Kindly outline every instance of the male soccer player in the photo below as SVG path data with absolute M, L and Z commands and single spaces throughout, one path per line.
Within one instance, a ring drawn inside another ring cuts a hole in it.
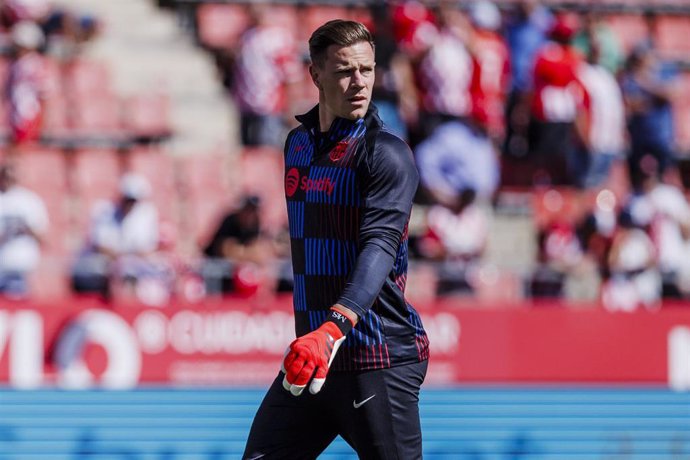
M 306 114 L 296 117 L 302 124 L 288 135 L 285 148 L 285 190 L 288 210 L 294 277 L 294 306 L 297 338 L 287 348 L 282 370 L 267 393 L 255 417 L 244 454 L 245 459 L 314 459 L 340 434 L 363 459 L 417 459 L 422 457 L 422 442 L 417 398 L 427 370 L 428 340 L 417 313 L 404 298 L 407 264 L 407 226 L 418 178 L 411 151 L 404 142 L 384 129 L 374 106 L 370 105 L 374 74 L 374 45 L 369 31 L 357 21 L 333 20 L 318 28 L 310 38 L 311 77 L 319 92 L 319 104 Z

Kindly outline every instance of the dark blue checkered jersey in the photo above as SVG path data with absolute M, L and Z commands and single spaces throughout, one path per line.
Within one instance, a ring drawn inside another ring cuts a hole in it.
M 384 368 L 428 359 L 428 340 L 417 312 L 406 300 L 404 294 L 407 270 L 407 228 L 413 199 L 418 183 L 418 173 L 409 147 L 399 138 L 384 129 L 373 104 L 364 119 L 354 121 L 337 118 L 326 133 L 319 133 L 318 107 L 296 118 L 303 124 L 289 133 L 285 148 L 285 186 L 291 241 L 294 278 L 294 305 L 297 337 L 319 328 L 333 304 L 342 304 L 358 314 L 359 322 L 347 337 L 330 368 L 334 370 L 362 370 Z

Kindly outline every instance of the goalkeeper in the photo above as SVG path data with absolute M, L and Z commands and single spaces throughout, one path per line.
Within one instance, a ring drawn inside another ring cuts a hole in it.
M 427 371 L 428 340 L 417 313 L 404 297 L 407 266 L 407 225 L 419 177 L 408 145 L 385 129 L 370 100 L 374 81 L 374 45 L 369 31 L 356 21 L 333 20 L 316 29 L 309 41 L 311 62 L 310 74 L 319 94 L 318 106 L 296 119 L 302 124 L 290 133 L 285 144 L 285 186 L 294 273 L 294 311 L 297 338 L 287 348 L 281 372 L 271 386 L 254 419 L 244 454 L 244 459 L 314 459 L 340 434 L 362 459 L 418 459 L 423 455 L 418 405 L 419 390 Z

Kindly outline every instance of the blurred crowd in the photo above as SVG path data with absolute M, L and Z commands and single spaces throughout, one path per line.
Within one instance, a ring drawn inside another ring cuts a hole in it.
M 642 12 L 647 32 L 626 50 L 603 16 L 592 9 L 580 11 L 545 6 L 534 0 L 499 6 L 487 0 L 425 2 L 412 0 L 386 3 L 350 12 L 351 18 L 364 21 L 376 37 L 376 79 L 372 98 L 385 125 L 412 146 L 421 176 L 409 246 L 414 263 L 433 267 L 433 295 L 475 296 L 483 279 L 493 213 L 501 191 L 516 190 L 535 195 L 537 256 L 528 273 L 521 274 L 520 297 L 599 299 L 608 309 L 658 308 L 664 298 L 690 297 L 690 208 L 679 170 L 673 106 L 679 92 L 679 63 L 667 60 L 657 45 L 658 18 L 654 10 Z M 151 185 L 142 177 L 128 173 L 121 178 L 118 198 L 94 209 L 88 236 L 71 269 L 72 290 L 101 296 L 128 295 L 159 305 L 175 294 L 196 300 L 208 295 L 230 293 L 249 296 L 291 290 L 289 239 L 285 228 L 268 228 L 262 221 L 262 197 L 243 195 L 219 222 L 207 241 L 199 241 L 199 261 L 181 260 L 165 243 L 165 228 L 159 225 L 155 208 L 148 200 Z M 238 112 L 240 141 L 247 148 L 262 146 L 280 151 L 288 130 L 295 125 L 294 115 L 308 110 L 318 97 L 307 76 L 308 56 L 303 30 L 268 3 L 250 3 L 240 6 L 245 26 L 234 42 L 213 49 L 221 78 Z M 56 10 L 29 17 L 18 14 L 6 0 L 0 18 L 10 31 L 12 60 L 5 95 L 10 112 L 11 144 L 34 138 L 40 125 L 31 110 L 41 104 L 33 56 L 53 48 L 63 56 L 98 32 L 97 20 Z M 21 246 L 35 254 L 48 224 L 39 199 L 14 184 L 12 166 L 7 163 L 0 171 L 0 291 L 20 295 L 27 290 L 21 278 L 33 268 L 28 257 L 5 257 Z M 584 289 L 570 289 L 580 279 L 588 280 Z

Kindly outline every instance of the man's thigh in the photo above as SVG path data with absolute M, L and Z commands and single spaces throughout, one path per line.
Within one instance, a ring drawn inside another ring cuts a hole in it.
M 337 434 L 335 425 L 325 410 L 318 410 L 322 399 L 321 395 L 311 395 L 307 389 L 297 398 L 281 386 L 284 374 L 280 373 L 269 389 L 256 414 L 249 435 L 243 459 L 261 459 L 265 460 L 284 459 L 315 459 L 333 440 Z
M 412 460 L 422 458 L 422 437 L 419 416 L 419 391 L 425 377 L 428 363 L 424 362 L 381 370 L 359 373 L 352 377 L 351 391 L 340 391 L 341 395 L 348 395 L 347 399 L 341 399 L 341 410 L 338 409 L 340 434 L 356 451 L 360 459 L 389 459 Z

